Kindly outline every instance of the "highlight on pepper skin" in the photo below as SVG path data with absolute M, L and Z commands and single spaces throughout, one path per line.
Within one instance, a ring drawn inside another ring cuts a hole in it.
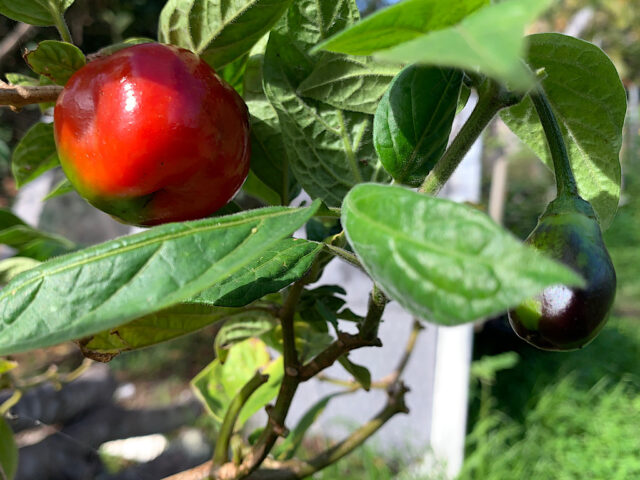
M 73 75 L 58 98 L 54 113 L 55 138 L 61 164 L 69 180 L 80 194 L 93 205 L 125 223 L 147 226 L 206 217 L 223 207 L 241 187 L 249 171 L 250 148 L 248 111 L 243 99 L 194 53 L 177 47 L 154 43 L 129 47 L 89 63 Z

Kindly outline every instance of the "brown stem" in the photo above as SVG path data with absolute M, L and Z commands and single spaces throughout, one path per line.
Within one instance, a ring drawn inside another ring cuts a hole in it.
M 14 108 L 20 108 L 27 105 L 33 104 L 55 102 L 62 91 L 64 87 L 55 85 L 39 86 L 15 86 L 9 85 L 4 82 L 0 81 L 0 105 L 10 106 Z
M 372 346 L 381 347 L 382 343 L 378 338 L 370 339 L 365 339 L 357 334 L 351 334 L 340 332 L 336 341 L 315 357 L 308 363 L 301 367 L 299 376 L 302 382 L 311 378 L 326 368 L 332 365 L 339 358 L 350 351 L 366 346 Z

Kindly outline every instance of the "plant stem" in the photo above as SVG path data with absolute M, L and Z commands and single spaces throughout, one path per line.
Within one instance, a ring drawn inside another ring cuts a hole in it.
M 449 179 L 467 153 L 486 127 L 500 110 L 519 101 L 519 97 L 509 92 L 492 80 L 486 79 L 478 89 L 478 102 L 470 116 L 444 154 L 426 178 L 418 191 L 431 195 L 436 195 Z
M 325 451 L 309 461 L 303 468 L 296 472 L 298 478 L 304 478 L 336 462 L 354 450 L 375 433 L 389 420 L 398 413 L 408 413 L 408 409 L 404 401 L 404 397 L 407 390 L 403 385 L 398 385 L 389 392 L 389 397 L 386 405 L 375 417 L 352 433 L 349 437 Z
M 536 90 L 530 93 L 533 102 L 543 127 L 553 162 L 556 180 L 557 192 L 558 197 L 564 196 L 575 197 L 579 195 L 576 181 L 571 166 L 563 135 L 555 115 L 544 91 L 540 85 Z
M 229 444 L 239 415 L 243 407 L 252 394 L 261 386 L 266 383 L 269 377 L 258 372 L 245 384 L 237 395 L 233 399 L 227 410 L 219 433 L 214 452 L 213 461 L 213 465 L 221 465 L 228 461 Z
M 73 42 L 71 34 L 62 12 L 58 12 L 56 8 L 52 13 L 53 17 L 55 20 L 55 25 L 63 41 L 68 43 L 73 44 Z
M 364 271 L 363 267 L 356 255 L 342 248 L 324 242 L 324 248 L 332 254 L 341 258 L 347 262 L 355 266 L 361 270 Z
M 55 85 L 45 86 L 15 86 L 9 85 L 4 82 L 0 81 L 0 105 L 10 106 L 16 109 L 28 105 L 33 104 L 55 102 L 62 91 L 64 87 Z
M 365 318 L 359 326 L 360 337 L 366 340 L 371 340 L 377 337 L 378 333 L 379 325 L 387 303 L 389 301 L 382 291 L 374 284 L 370 295 L 367 314 Z

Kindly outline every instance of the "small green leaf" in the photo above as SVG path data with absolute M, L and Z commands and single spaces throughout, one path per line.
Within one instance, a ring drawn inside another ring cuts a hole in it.
M 8 480 L 13 480 L 17 471 L 18 461 L 18 449 L 11 429 L 4 418 L 0 417 L 0 478 Z
M 295 427 L 283 441 L 274 448 L 273 453 L 278 460 L 287 460 L 293 458 L 296 452 L 301 445 L 308 430 L 324 411 L 331 400 L 348 392 L 337 392 L 324 397 L 312 406 L 303 416 Z
M 249 51 L 273 26 L 280 19 L 293 0 L 169 0 L 161 12 L 159 26 L 159 38 L 161 42 L 177 45 L 191 50 L 197 53 L 214 68 L 219 68 L 233 61 Z
M 39 43 L 36 49 L 28 52 L 24 55 L 25 60 L 31 69 L 36 73 L 49 78 L 59 85 L 65 85 L 73 74 L 87 63 L 85 57 L 79 48 L 69 43 L 65 42 L 50 40 L 46 40 Z
M 354 378 L 362 387 L 364 390 L 369 391 L 371 386 L 371 374 L 367 368 L 356 364 L 350 361 L 347 354 L 339 358 L 339 363 L 344 367 L 346 371 L 350 373 Z
M 425 35 L 387 50 L 379 52 L 376 57 L 391 61 L 428 64 L 461 68 L 467 70 L 478 71 L 505 83 L 514 89 L 525 90 L 534 85 L 534 78 L 522 63 L 521 59 L 524 54 L 524 30 L 533 20 L 549 6 L 552 0 L 509 0 L 484 7 L 464 19 L 457 25 Z
M 56 149 L 53 132 L 53 123 L 36 123 L 24 136 L 14 150 L 12 158 L 12 171 L 18 187 L 21 187 L 27 183 L 35 179 L 47 171 L 59 165 L 59 161 Z
M 86 337 L 113 328 L 187 300 L 233 275 L 254 262 L 274 245 L 302 226 L 320 205 L 317 201 L 311 207 L 298 209 L 280 207 L 254 210 L 225 217 L 159 226 L 138 234 L 121 238 L 51 260 L 17 277 L 0 292 L 0 353 L 5 354 L 57 344 L 64 341 Z
M 215 323 L 220 323 L 238 313 L 237 309 L 221 308 L 198 304 L 180 304 L 143 317 L 113 329 L 101 332 L 84 339 L 79 343 L 84 356 L 102 361 L 110 360 L 115 356 L 123 352 L 144 348 L 192 333 Z
M 11 85 L 22 86 L 35 86 L 39 85 L 39 79 L 32 77 L 19 73 L 6 73 L 5 76 L 8 81 Z
M 232 62 L 226 65 L 223 69 L 218 71 L 223 80 L 233 87 L 237 92 L 238 94 L 242 96 L 244 92 L 244 75 L 246 70 L 249 57 L 249 54 L 245 54 Z
M 0 375 L 2 375 L 9 371 L 10 371 L 14 369 L 18 366 L 17 362 L 1 358 L 0 359 Z
M 523 244 L 483 213 L 473 208 L 446 200 L 420 194 L 401 187 L 368 184 L 355 187 L 346 198 L 342 210 L 342 222 L 351 245 L 370 275 L 390 298 L 397 301 L 409 312 L 422 319 L 444 325 L 454 325 L 472 321 L 502 312 L 554 284 L 580 285 L 584 282 L 576 273 Z
M 140 37 L 132 37 L 126 39 L 119 43 L 107 46 L 98 50 L 94 56 L 98 58 L 103 56 L 107 56 L 117 52 L 123 49 L 136 45 L 148 43 L 153 43 L 156 41 L 150 38 Z
M 256 371 L 262 369 L 264 373 L 269 375 L 269 380 L 253 394 L 243 408 L 238 419 L 237 427 L 240 428 L 248 419 L 276 396 L 283 375 L 282 356 L 273 362 L 265 344 L 259 340 L 252 338 L 233 346 L 229 352 L 225 363 L 221 364 L 219 358 L 213 361 L 192 380 L 191 384 L 196 394 L 206 407 L 208 412 L 216 422 L 222 423 L 225 414 L 230 403 L 239 390 L 252 378 Z
M 268 312 L 259 310 L 246 310 L 235 315 L 226 322 L 215 336 L 214 346 L 217 358 L 224 365 L 229 351 L 232 346 L 253 337 L 258 337 L 272 330 L 277 324 L 276 318 Z
M 19 274 L 33 268 L 41 263 L 40 261 L 27 257 L 15 256 L 0 261 L 0 285 L 4 286 Z
M 281 198 L 279 194 L 268 186 L 258 178 L 254 172 L 250 171 L 242 187 L 242 189 L 246 194 L 251 196 L 267 205 L 276 206 L 281 204 Z
M 311 73 L 298 87 L 299 94 L 304 97 L 308 97 L 333 106 L 339 109 L 365 113 L 374 114 L 378 104 L 394 77 L 401 68 L 397 65 L 374 61 L 371 57 L 359 58 L 341 56 L 332 56 L 320 60 Z
M 527 60 L 533 69 L 545 69 L 545 75 L 542 84 L 557 117 L 566 142 L 573 171 L 576 178 L 581 196 L 592 204 L 603 229 L 609 226 L 616 213 L 620 197 L 621 171 L 619 159 L 626 108 L 626 92 L 614 65 L 606 54 L 597 46 L 579 39 L 559 34 L 550 33 L 530 36 Z M 553 167 L 543 130 L 532 102 L 528 96 L 521 104 L 504 111 L 501 115 L 506 124 L 551 168 Z
M 302 277 L 310 268 L 318 252 L 322 249 L 322 245 L 302 239 L 292 238 L 286 238 L 263 250 L 261 255 L 251 263 L 224 281 L 213 287 L 206 289 L 194 298 L 193 302 L 213 304 L 226 307 L 241 307 L 261 298 L 268 294 L 277 292 Z
M 73 186 L 70 181 L 66 178 L 65 178 L 59 182 L 43 199 L 43 201 L 49 200 L 56 197 L 64 195 L 71 192 L 75 190 Z
M 62 15 L 76 0 L 0 0 L 0 14 L 4 15 L 14 20 L 38 26 L 48 26 L 55 25 L 58 17 Z
M 17 250 L 19 255 L 23 257 L 29 257 L 39 261 L 43 261 L 53 256 L 63 254 L 75 249 L 76 247 L 74 243 L 61 236 L 41 231 L 26 224 L 7 209 L 0 209 L 0 244 L 4 244 Z
M 448 143 L 458 102 L 462 79 L 462 73 L 458 70 L 429 66 L 413 65 L 404 69 L 394 80 L 378 107 L 374 121 L 374 145 L 384 167 L 397 182 L 416 187 L 420 185 L 444 152 Z
M 375 52 L 386 49 L 419 37 L 429 32 L 438 30 L 455 25 L 474 11 L 488 4 L 490 0 L 468 0 L 451 2 L 450 0 L 405 0 L 371 15 L 358 23 L 336 34 L 315 48 L 355 55 L 369 55 Z

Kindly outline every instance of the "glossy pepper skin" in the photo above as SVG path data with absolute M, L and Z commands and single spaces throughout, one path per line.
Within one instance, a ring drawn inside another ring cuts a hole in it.
M 93 205 L 125 223 L 146 226 L 205 217 L 224 206 L 241 187 L 248 173 L 250 152 L 248 110 L 241 97 L 195 54 L 187 50 L 162 44 L 150 43 L 125 48 L 111 55 L 90 62 L 73 75 L 58 98 L 54 113 L 55 140 L 63 169 L 76 190 Z
M 515 332 L 523 339 L 540 349 L 565 351 L 581 348 L 595 338 L 606 322 L 608 313 L 613 303 L 616 290 L 616 274 L 610 257 L 605 247 L 597 220 L 590 204 L 580 198 L 565 198 L 553 201 L 540 218 L 538 224 L 526 241 L 544 253 L 572 268 L 585 279 L 585 288 L 569 287 L 560 285 L 547 288 L 538 297 L 526 301 L 509 313 L 509 320 Z

